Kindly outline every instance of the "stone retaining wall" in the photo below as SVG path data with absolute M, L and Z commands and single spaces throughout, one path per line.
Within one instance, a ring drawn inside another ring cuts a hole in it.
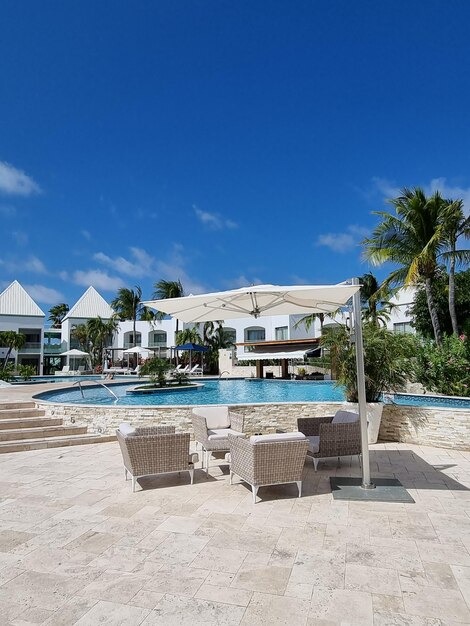
M 48 417 L 61 417 L 66 425 L 71 423 L 88 426 L 88 432 L 108 434 L 114 434 L 115 429 L 123 422 L 130 422 L 141 425 L 150 424 L 174 424 L 177 431 L 192 431 L 191 414 L 192 406 L 140 406 L 104 406 L 55 404 L 43 401 L 37 400 L 36 404 L 39 409 L 44 410 Z M 245 419 L 245 431 L 250 434 L 258 432 L 273 433 L 277 431 L 291 431 L 297 428 L 296 421 L 298 417 L 304 417 L 334 414 L 339 407 L 340 403 L 293 403 L 287 404 L 232 405 L 231 409 L 234 413 L 243 414 Z
M 385 405 L 379 437 L 380 441 L 405 442 L 447 448 L 470 450 L 470 410 L 390 405 Z M 86 425 L 90 433 L 114 434 L 115 429 L 124 421 L 136 424 L 174 424 L 177 431 L 192 431 L 190 406 L 163 406 L 159 407 L 68 405 L 50 403 L 38 400 L 37 407 L 45 411 L 47 417 L 62 417 L 65 424 Z M 246 433 L 251 434 L 259 432 L 267 433 L 296 430 L 296 421 L 298 417 L 333 415 L 342 403 L 329 402 L 310 403 L 233 405 L 231 411 L 244 415 Z
M 464 409 L 407 406 L 393 405 L 385 405 L 379 435 L 379 440 L 412 443 L 423 445 L 464 450 L 470 450 L 470 410 Z

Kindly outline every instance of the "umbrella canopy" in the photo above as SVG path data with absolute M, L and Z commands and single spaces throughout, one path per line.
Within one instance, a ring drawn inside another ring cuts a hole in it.
M 344 283 L 336 285 L 316 286 L 295 285 L 291 286 L 260 285 L 222 292 L 188 296 L 184 297 L 149 301 L 142 303 L 149 306 L 186 322 L 217 321 L 223 319 L 230 319 L 247 317 L 251 316 L 257 318 L 263 316 L 318 313 L 329 313 L 346 304 L 358 287 Z
M 137 354 L 141 355 L 144 354 L 148 354 L 148 350 L 145 349 L 138 346 L 135 346 L 135 347 L 125 350 L 122 352 L 129 354 Z
M 259 285 L 221 292 L 167 299 L 148 301 L 142 304 L 187 322 L 218 321 L 218 320 L 251 317 L 258 318 L 264 316 L 321 313 L 330 313 L 345 305 L 353 297 L 353 310 L 356 350 L 359 409 L 361 429 L 363 487 L 371 487 L 370 474 L 369 453 L 367 439 L 367 422 L 362 337 L 361 306 L 359 293 L 360 285 L 358 279 L 353 279 L 352 284 L 343 282 L 335 285 L 297 285 L 291 286 Z
M 71 349 L 60 354 L 59 356 L 63 356 L 82 357 L 89 357 L 89 353 L 76 349 Z
M 210 349 L 209 348 L 201 345 L 191 343 L 187 343 L 179 346 L 175 346 L 174 350 L 189 351 L 206 352 Z

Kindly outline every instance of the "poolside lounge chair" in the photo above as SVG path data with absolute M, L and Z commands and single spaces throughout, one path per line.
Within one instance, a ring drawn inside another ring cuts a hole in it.
M 64 365 L 61 370 L 57 370 L 55 371 L 55 375 L 65 375 L 70 373 L 70 365 Z
M 132 488 L 134 493 L 137 479 L 146 476 L 164 473 L 170 473 L 188 471 L 192 485 L 194 478 L 194 467 L 200 458 L 197 453 L 190 454 L 189 448 L 190 444 L 190 433 L 175 433 L 175 426 L 133 427 L 129 424 L 123 423 L 116 432 L 123 458 L 126 480 L 129 473 L 132 479 Z
M 188 376 L 192 376 L 201 375 L 202 377 L 203 372 L 202 368 L 198 365 L 196 364 L 189 370 L 188 375 Z
M 229 451 L 229 434 L 236 437 L 245 437 L 243 432 L 244 422 L 244 416 L 229 412 L 228 406 L 204 406 L 192 408 L 192 422 L 194 431 L 194 435 L 196 442 L 200 443 L 203 451 L 203 468 L 205 464 L 206 476 L 208 472 L 210 458 L 213 451 Z
M 302 487 L 302 474 L 309 443 L 307 438 L 300 432 L 253 436 L 248 439 L 233 436 L 229 434 L 230 453 L 225 457 L 230 464 L 230 484 L 232 484 L 233 474 L 237 475 L 252 487 L 253 500 L 255 504 L 259 487 L 280 484 L 297 483 L 299 497 L 301 497 Z
M 320 459 L 332 457 L 338 457 L 338 461 L 343 456 L 358 455 L 361 459 L 361 439 L 359 414 L 339 409 L 334 416 L 327 416 L 307 418 L 301 418 L 297 419 L 298 430 L 306 435 L 309 441 L 308 456 L 312 456 L 315 472 Z
M 187 374 L 189 371 L 189 365 L 188 365 L 184 367 L 180 364 L 178 364 L 178 365 L 175 369 L 171 371 L 171 374 Z

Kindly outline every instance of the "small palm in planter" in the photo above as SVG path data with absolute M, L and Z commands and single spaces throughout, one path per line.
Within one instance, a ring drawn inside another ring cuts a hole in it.
M 142 367 L 140 371 L 140 376 L 149 376 L 153 384 L 157 384 L 161 387 L 165 386 L 167 382 L 166 377 L 167 372 L 171 369 L 171 364 L 166 360 L 157 358 L 153 358 L 146 361 L 146 362 Z
M 369 437 L 369 444 L 377 441 L 383 407 L 380 401 L 383 393 L 403 390 L 413 371 L 412 362 L 415 350 L 415 339 L 412 335 L 397 334 L 367 322 L 363 328 L 364 358 L 366 398 L 368 405 Z M 344 387 L 347 402 L 358 403 L 355 347 L 350 341 L 349 333 L 345 327 L 341 326 L 325 330 L 322 339 L 322 346 L 330 351 L 332 367 L 337 385 Z

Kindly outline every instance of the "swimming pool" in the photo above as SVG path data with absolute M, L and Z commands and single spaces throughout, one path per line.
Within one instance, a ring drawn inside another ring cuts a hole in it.
M 128 406 L 170 406 L 212 404 L 248 404 L 290 402 L 344 402 L 344 392 L 330 381 L 288 381 L 242 380 L 204 380 L 203 385 L 195 389 L 142 396 L 134 396 L 126 394 L 127 390 L 136 386 L 137 382 L 109 386 L 118 398 L 117 401 L 106 388 L 99 386 L 82 386 L 83 397 L 79 388 L 50 391 L 36 395 L 36 399 L 69 404 L 117 405 Z
M 82 382 L 89 381 L 95 381 L 104 379 L 102 375 L 80 375 L 76 376 L 32 376 L 29 380 L 25 380 L 20 377 L 15 377 L 12 384 L 29 384 L 52 383 L 62 383 L 82 381 Z M 123 376 L 122 379 L 130 380 L 128 376 Z M 118 376 L 114 379 L 122 378 Z

